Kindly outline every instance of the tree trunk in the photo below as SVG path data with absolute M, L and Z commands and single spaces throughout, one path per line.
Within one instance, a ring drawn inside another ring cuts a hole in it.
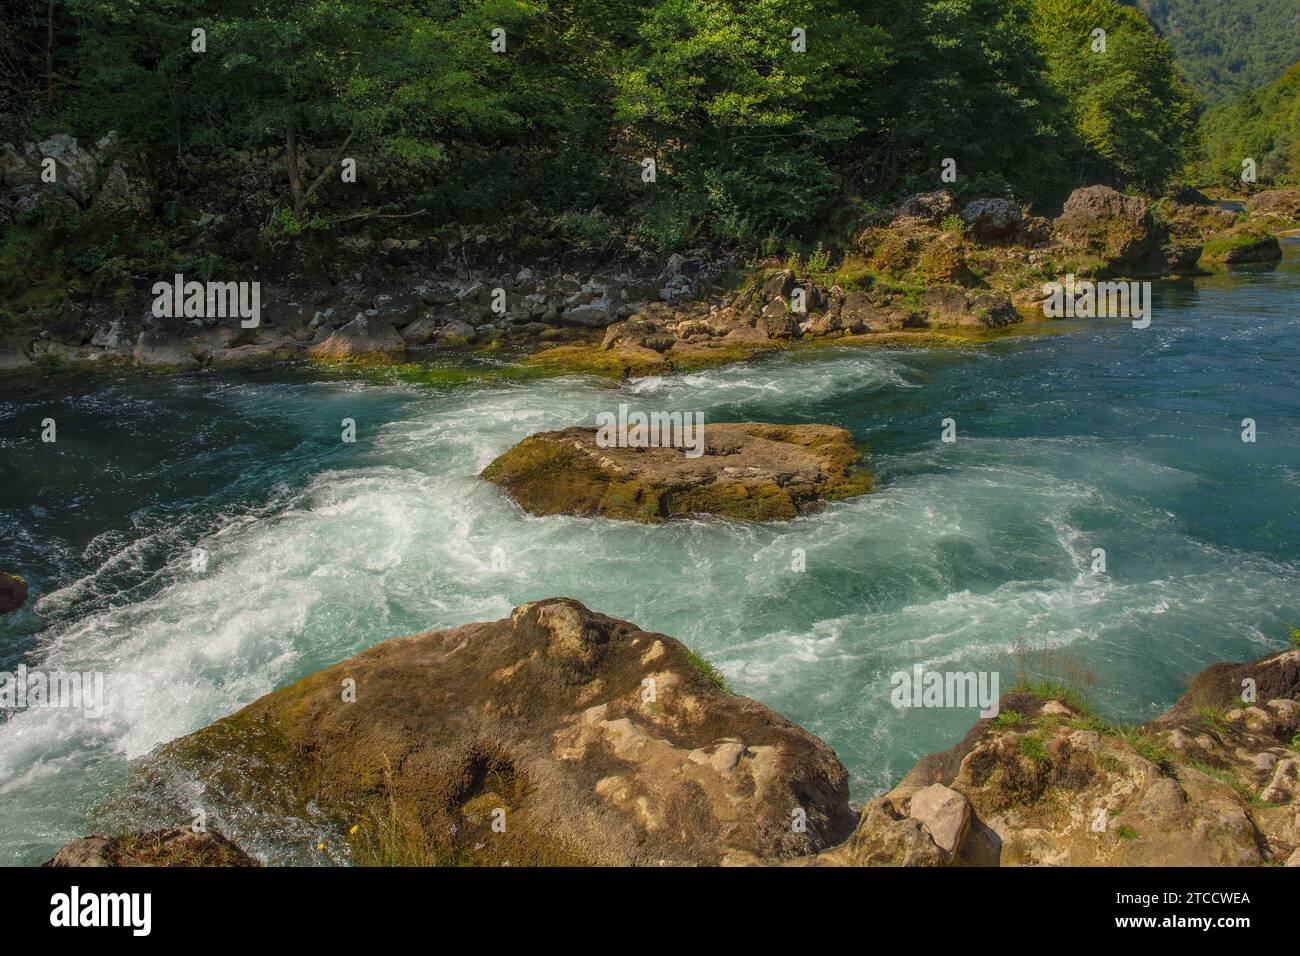
M 288 168 L 290 191 L 293 202 L 293 210 L 296 217 L 300 213 L 306 200 L 303 188 L 299 164 L 296 130 L 295 123 L 291 120 L 287 128 L 286 141 L 286 157 Z
M 323 169 L 315 179 L 305 189 L 301 175 L 295 125 L 291 122 L 288 128 L 286 138 L 286 147 L 290 189 L 295 217 L 300 216 L 307 202 L 326 179 L 337 167 L 348 147 L 355 137 L 355 131 L 350 132 L 339 149 L 339 155 Z
M 47 0 L 47 30 L 45 55 L 47 75 L 47 102 L 52 108 L 54 95 L 53 90 L 54 9 L 54 0 Z

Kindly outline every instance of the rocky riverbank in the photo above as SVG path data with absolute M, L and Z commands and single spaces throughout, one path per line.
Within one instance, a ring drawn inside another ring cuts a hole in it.
M 845 769 L 824 743 L 754 701 L 731 694 L 713 669 L 674 639 L 589 610 L 571 599 L 554 598 L 518 607 L 508 618 L 389 641 L 273 693 L 210 727 L 159 748 L 137 768 L 135 785 L 117 809 L 131 819 L 191 819 L 197 782 L 208 821 L 239 840 L 275 847 L 277 855 L 304 855 L 288 835 L 311 832 L 314 859 L 367 864 L 864 865 L 1300 865 L 1300 649 L 1206 669 L 1167 714 L 1139 728 L 1107 724 L 1059 685 L 1026 686 L 1003 696 L 997 717 L 979 720 L 958 745 L 922 760 L 900 783 L 856 814 L 849 809 Z M 175 830 L 76 841 L 53 862 L 130 858 L 136 864 L 246 864 L 246 857 L 220 837 L 195 841 Z
M 103 243 L 73 256 L 80 270 L 72 280 L 33 272 L 4 303 L 0 326 L 0 372 L 113 365 L 182 369 L 263 360 L 382 363 L 422 360 L 465 349 L 496 351 L 513 345 L 540 369 L 623 375 L 653 374 L 743 359 L 761 350 L 802 344 L 959 344 L 1042 317 L 1043 284 L 1070 274 L 1084 278 L 1186 275 L 1226 265 L 1280 258 L 1275 232 L 1300 225 L 1300 190 L 1260 192 L 1240 216 L 1207 204 L 1155 203 L 1098 185 L 1076 189 L 1054 220 L 1037 217 L 1007 198 L 980 198 L 961 203 L 946 191 L 919 194 L 874 217 L 843 249 L 747 265 L 701 248 L 659 261 L 643 252 L 609 259 L 563 253 L 528 256 L 473 229 L 435 240 L 412 225 L 395 225 L 388 235 L 343 234 L 310 252 L 277 246 L 249 259 L 263 239 L 235 216 L 204 211 L 174 225 L 166 240 L 169 255 L 123 254 L 118 234 L 145 208 L 148 189 L 112 135 L 87 148 L 68 136 L 0 149 L 0 220 L 9 222 L 42 207 L 89 217 L 105 234 Z M 261 310 L 255 327 L 227 317 L 155 315 L 153 285 L 179 275 L 186 281 L 259 282 Z M 39 181 L 40 159 L 52 155 L 60 174 L 55 185 Z

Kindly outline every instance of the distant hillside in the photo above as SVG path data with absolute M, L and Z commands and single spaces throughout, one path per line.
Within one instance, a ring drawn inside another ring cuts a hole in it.
M 1199 132 L 1204 146 L 1204 154 L 1199 177 L 1202 182 L 1228 186 L 1239 185 L 1242 159 L 1248 157 L 1256 160 L 1258 181 L 1261 185 L 1300 185 L 1300 62 L 1275 81 L 1210 108 L 1201 119 Z
M 1273 81 L 1300 58 L 1300 4 L 1295 0 L 1126 0 L 1130 5 L 1141 7 L 1169 42 L 1197 94 L 1213 103 Z

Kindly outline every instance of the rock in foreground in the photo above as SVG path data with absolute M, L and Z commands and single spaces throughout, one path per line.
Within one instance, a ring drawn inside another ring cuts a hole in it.
M 654 523 L 697 515 L 711 515 L 746 521 L 787 520 L 820 507 L 824 502 L 869 492 L 873 482 L 850 431 L 831 426 L 746 423 L 716 423 L 704 425 L 704 451 L 692 458 L 682 448 L 600 447 L 597 429 L 578 427 L 532 435 L 493 461 L 481 476 L 506 490 L 525 510 L 534 515 L 592 515 Z
M 847 801 L 847 773 L 828 746 L 759 703 L 722 690 L 679 641 L 588 610 L 573 599 L 555 598 L 521 606 L 507 618 L 389 641 L 262 698 L 235 714 L 155 752 L 141 770 L 155 792 L 177 781 L 200 780 L 217 819 L 237 821 L 240 841 L 282 833 L 288 820 L 308 821 L 332 848 L 348 843 L 343 859 L 376 864 L 711 864 L 774 861 L 816 852 L 845 838 L 855 823 Z M 185 813 L 187 784 L 176 791 L 175 813 Z
M 1213 866 L 1300 865 L 1300 649 L 1248 663 L 1214 665 L 1202 673 L 1176 705 L 1160 719 L 1136 729 L 1111 725 L 1066 702 L 1019 692 L 1003 696 L 999 718 L 980 720 L 956 747 L 922 759 L 894 789 L 867 804 L 858 829 L 846 843 L 805 862 L 820 865 L 930 865 Z M 1241 702 L 1242 686 L 1254 686 L 1257 695 L 1252 705 Z
M 245 853 L 231 841 L 217 833 L 196 833 L 187 828 L 175 828 L 162 831 L 141 832 L 112 837 L 92 836 L 75 840 L 65 846 L 50 860 L 45 863 L 45 867 L 214 867 L 260 866 L 260 862 Z

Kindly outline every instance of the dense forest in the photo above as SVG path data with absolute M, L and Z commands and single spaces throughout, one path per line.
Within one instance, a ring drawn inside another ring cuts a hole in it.
M 1129 0 L 1142 8 L 1170 44 L 1198 96 L 1211 103 L 1271 82 L 1300 58 L 1300 5 L 1293 0 Z
M 346 155 L 361 157 L 364 176 L 394 209 L 423 209 L 439 221 L 489 221 L 530 209 L 563 219 L 576 236 L 607 229 L 614 218 L 659 250 L 696 242 L 761 245 L 831 232 L 892 195 L 939 186 L 945 159 L 955 160 L 957 192 L 1007 195 L 1050 204 L 1083 179 L 1157 191 L 1179 173 L 1193 127 L 1193 105 L 1166 44 L 1139 14 L 1110 0 L 912 0 L 868 5 L 838 0 L 657 0 L 433 0 L 138 0 L 19 0 L 1 43 L 9 85 L 5 140 L 17 142 L 64 130 L 91 141 L 113 128 L 163 179 L 201 159 L 280 148 L 285 200 L 276 220 L 286 231 L 325 227 L 355 199 L 317 175 Z

